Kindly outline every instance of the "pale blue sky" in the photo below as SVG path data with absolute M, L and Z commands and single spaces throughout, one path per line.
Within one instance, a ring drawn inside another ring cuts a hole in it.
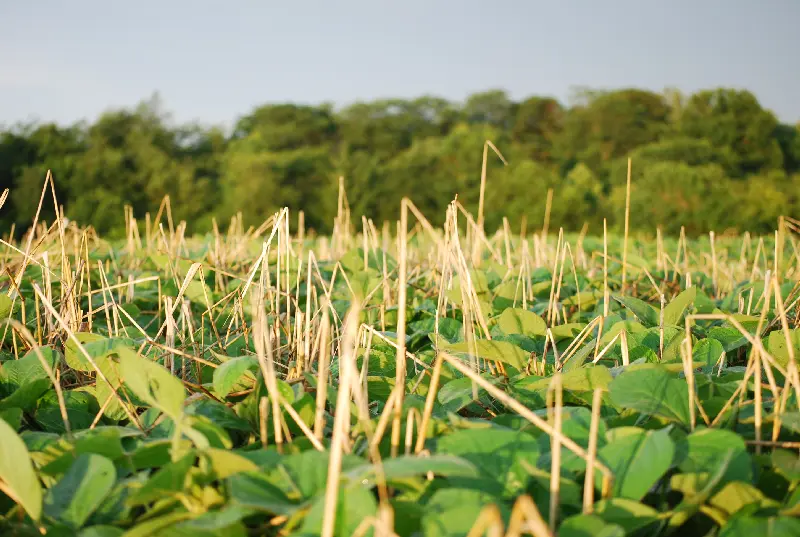
M 674 0 L 670 2 L 618 0 L 479 1 L 475 0 L 329 1 L 320 0 L 246 1 L 0 0 L 0 124 L 35 118 L 63 123 L 94 118 L 108 107 L 131 106 L 157 90 L 175 119 L 227 124 L 259 103 L 280 101 L 349 103 L 360 99 L 433 94 L 459 101 L 472 92 L 494 88 L 505 88 L 516 100 L 532 94 L 553 95 L 566 102 L 572 87 L 583 85 L 600 88 L 631 86 L 660 90 L 669 85 L 687 91 L 723 85 L 750 89 L 785 122 L 800 121 L 800 0 Z

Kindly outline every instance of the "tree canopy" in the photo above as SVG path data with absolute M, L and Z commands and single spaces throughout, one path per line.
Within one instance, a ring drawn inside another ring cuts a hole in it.
M 653 233 L 658 225 L 667 233 L 678 233 L 682 226 L 691 234 L 728 230 L 766 232 L 774 228 L 777 216 L 800 212 L 800 126 L 783 124 L 748 91 L 724 88 L 704 90 L 687 97 L 672 89 L 661 94 L 631 87 L 612 91 L 584 91 L 570 107 L 549 96 L 531 96 L 516 102 L 500 89 L 474 94 L 460 104 L 433 96 L 354 103 L 338 110 L 331 105 L 266 104 L 239 118 L 229 133 L 218 127 L 175 123 L 164 112 L 156 96 L 133 108 L 106 112 L 93 123 L 13 125 L 0 129 L 0 187 L 12 190 L 0 219 L 5 228 L 27 226 L 36 210 L 47 169 L 53 172 L 58 198 L 68 217 L 108 234 L 124 230 L 123 206 L 129 206 L 137 218 L 156 211 L 164 196 L 169 195 L 174 218 L 187 220 L 190 232 L 205 232 L 215 218 L 221 227 L 239 213 L 245 225 L 257 225 L 282 206 L 304 210 L 308 227 L 329 231 L 335 214 L 338 178 L 343 175 L 351 208 L 377 221 L 395 220 L 400 199 L 408 195 L 435 224 L 443 221 L 446 206 L 455 196 L 470 209 L 477 207 L 484 141 L 491 140 L 505 157 L 506 165 L 490 153 L 486 199 L 486 227 L 500 226 L 504 215 L 516 226 L 525 219 L 531 227 L 541 225 L 550 188 L 553 192 L 550 229 L 578 230 L 588 224 L 590 233 L 600 233 L 604 216 L 612 229 L 621 226 L 628 158 L 633 161 L 632 228 Z M 52 205 L 43 204 L 42 218 L 52 218 Z

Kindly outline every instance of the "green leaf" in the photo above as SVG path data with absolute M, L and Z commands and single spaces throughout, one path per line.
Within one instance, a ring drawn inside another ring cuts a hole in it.
M 625 530 L 626 534 L 630 534 L 655 522 L 659 519 L 659 513 L 651 507 L 635 501 L 624 498 L 611 498 L 606 500 L 601 500 L 595 503 L 593 507 L 593 513 L 603 519 L 604 521 L 619 525 Z
M 697 293 L 697 287 L 691 287 L 684 290 L 671 300 L 669 304 L 664 307 L 664 326 L 679 326 L 692 302 L 694 301 Z
M 185 399 L 185 390 L 182 383 L 165 368 L 151 361 L 140 356 L 131 350 L 123 348 L 118 350 L 120 361 L 120 373 L 125 383 L 134 393 L 138 397 L 147 404 L 157 408 L 177 421 L 183 413 L 183 403 Z
M 126 348 L 130 349 L 134 343 L 130 338 L 108 338 L 98 334 L 86 332 L 79 332 L 74 334 L 89 356 L 98 364 L 109 355 L 115 352 L 119 348 Z M 94 371 L 93 367 L 80 350 L 75 342 L 70 337 L 65 345 L 65 362 L 73 369 L 88 372 Z
M 586 325 L 582 323 L 568 323 L 566 324 L 558 325 L 551 328 L 551 333 L 556 341 L 560 341 L 564 339 L 571 339 L 577 336 Z
M 352 536 L 364 519 L 375 516 L 377 504 L 373 495 L 368 489 L 352 487 L 348 488 L 340 487 L 338 494 L 338 499 L 336 507 L 333 536 L 338 537 L 348 537 Z M 313 535 L 320 535 L 322 529 L 325 503 L 325 495 L 319 495 L 313 502 L 310 510 L 304 519 L 300 529 L 301 533 L 305 533 Z
M 750 481 L 752 477 L 752 466 L 751 459 L 743 439 L 737 434 L 731 431 L 716 429 L 701 429 L 694 432 L 678 443 L 676 457 L 679 469 L 686 473 L 699 473 L 706 472 L 713 476 L 719 471 L 729 452 L 733 452 L 729 463 L 722 477 L 720 482 L 735 481 Z
M 208 399 L 199 399 L 186 406 L 185 410 L 188 415 L 197 416 L 203 416 L 218 426 L 229 430 L 238 431 L 251 432 L 252 428 L 248 421 L 238 416 L 231 408 L 220 402 Z
M 296 511 L 299 506 L 288 498 L 284 492 L 262 473 L 248 472 L 231 475 L 226 481 L 231 503 L 235 505 L 261 511 L 274 515 L 290 515 Z
M 124 534 L 124 530 L 113 526 L 103 525 L 98 525 L 83 529 L 78 535 L 78 537 L 120 537 Z
M 495 498 L 484 491 L 460 488 L 444 488 L 435 492 L 428 502 L 422 518 L 422 534 L 428 537 L 460 537 L 465 535 L 469 532 L 483 508 L 488 504 L 496 502 Z
M 598 388 L 606 391 L 613 380 L 611 374 L 607 368 L 601 365 L 592 365 L 571 370 L 561 375 L 562 389 L 578 392 L 592 391 Z M 551 376 L 546 378 L 540 379 L 526 387 L 527 390 L 534 390 L 545 391 L 550 387 L 552 380 Z
M 50 380 L 44 367 L 43 367 L 35 350 L 31 350 L 18 360 L 10 360 L 3 362 L 0 366 L 0 385 L 8 394 L 32 382 L 39 380 Z M 59 359 L 59 353 L 50 347 L 39 347 L 42 356 L 51 369 L 54 370 Z
M 13 299 L 12 299 L 4 293 L 0 295 L 0 320 L 7 319 L 12 310 L 13 303 Z
M 206 305 L 206 301 L 204 292 L 208 294 L 209 300 L 213 301 L 213 296 L 211 291 L 205 283 L 205 282 L 198 280 L 191 280 L 183 294 L 192 302 L 201 305 Z
M 715 366 L 725 352 L 723 345 L 718 340 L 709 338 L 699 341 L 692 349 L 692 361 L 695 363 L 699 362 L 705 364 L 704 370 L 709 371 Z
M 437 454 L 455 455 L 471 463 L 480 471 L 482 479 L 486 481 L 487 492 L 512 496 L 522 492 L 530 478 L 525 466 L 535 469 L 539 455 L 539 446 L 535 439 L 524 432 L 492 428 L 458 430 L 437 440 L 436 449 Z M 475 484 L 475 479 L 467 477 L 453 477 L 448 479 L 457 486 Z
M 424 457 L 406 455 L 383 461 L 382 470 L 386 479 L 390 480 L 402 479 L 430 473 L 445 477 L 456 476 L 479 477 L 479 472 L 474 465 L 463 458 L 450 455 L 435 455 Z M 370 463 L 355 468 L 346 473 L 345 477 L 355 484 L 359 483 L 363 485 L 374 486 L 376 477 L 376 467 Z
M 23 412 L 21 408 L 11 407 L 9 408 L 0 410 L 0 418 L 6 422 L 15 430 L 19 430 L 21 426 Z
M 613 495 L 639 501 L 650 489 L 670 469 L 675 449 L 667 430 L 647 431 L 632 427 L 621 427 L 608 434 L 609 442 L 598 451 L 598 458 L 610 469 L 614 476 Z M 596 482 L 598 489 L 602 483 L 602 475 L 597 473 Z
M 437 399 L 448 411 L 457 412 L 463 408 L 474 402 L 473 395 L 473 381 L 466 377 L 454 379 L 442 385 L 437 394 Z M 485 373 L 482 377 L 494 384 L 498 384 L 500 380 L 495 377 Z M 477 386 L 479 398 L 486 397 L 486 391 Z
M 84 391 L 70 390 L 63 392 L 65 406 L 70 424 L 73 430 L 88 429 L 94 420 L 96 414 L 90 408 L 94 402 L 94 398 L 91 394 Z M 55 391 L 48 391 L 39 401 L 35 416 L 36 423 L 44 430 L 50 432 L 65 433 L 65 428 L 61 411 Z
M 213 375 L 213 384 L 214 390 L 218 396 L 224 398 L 229 394 L 242 376 L 248 371 L 252 371 L 257 370 L 259 366 L 256 356 L 241 356 L 228 360 L 215 369 Z
M 767 339 L 767 349 L 769 352 L 782 367 L 787 368 L 790 358 L 789 349 L 786 343 L 786 337 L 783 330 L 777 330 L 770 333 Z M 796 360 L 800 357 L 800 329 L 789 330 L 790 339 Z
M 194 513 L 182 511 L 173 511 L 163 515 L 148 519 L 133 526 L 124 533 L 122 537 L 149 537 L 161 535 L 161 531 L 178 523 L 193 517 Z
M 712 496 L 709 502 L 711 505 L 724 512 L 731 515 L 751 504 L 757 504 L 762 507 L 777 507 L 778 503 L 768 498 L 758 489 L 751 484 L 738 481 L 727 483 L 719 492 Z
M 167 464 L 153 474 L 148 480 L 145 485 L 133 493 L 129 499 L 129 504 L 133 506 L 150 503 L 184 491 L 186 479 L 189 471 L 194 464 L 196 458 L 195 454 L 190 452 L 177 461 Z
M 686 382 L 676 378 L 660 365 L 647 365 L 636 369 L 624 370 L 609 386 L 611 400 L 617 407 L 633 409 L 645 414 L 658 416 L 688 425 L 690 421 L 688 402 L 688 388 Z
M 776 449 L 772 452 L 771 461 L 776 470 L 788 480 L 791 481 L 800 481 L 800 457 L 798 457 L 797 453 L 783 449 Z
M 30 456 L 24 442 L 17 434 L 15 430 L 3 420 L 0 420 L 0 460 L 0 478 L 4 483 L 5 488 L 13 495 L 13 499 L 20 504 L 32 519 L 38 521 L 42 511 L 42 489 L 32 465 Z
M 547 326 L 544 320 L 537 314 L 521 308 L 506 308 L 498 319 L 498 327 L 506 334 L 521 334 L 529 336 L 543 336 L 546 334 Z
M 599 516 L 592 514 L 579 514 L 565 519 L 559 528 L 558 537 L 625 537 L 625 531 L 621 526 L 608 522 Z
M 315 450 L 310 450 L 286 456 L 274 467 L 270 469 L 269 477 L 275 485 L 281 487 L 286 494 L 299 495 L 306 500 L 323 493 L 326 489 L 329 460 L 329 453 Z M 342 472 L 346 473 L 352 469 L 364 464 L 364 459 L 351 455 L 346 455 L 342 461 Z
M 47 516 L 54 518 L 74 529 L 82 527 L 92 514 L 105 500 L 107 495 L 113 487 L 116 480 L 116 470 L 112 461 L 100 455 L 90 454 L 82 454 L 75 460 L 66 473 L 53 488 L 49 490 L 44 503 L 44 511 Z
M 95 384 L 95 395 L 99 405 L 105 405 L 104 416 L 113 421 L 119 421 L 125 418 L 126 414 L 118 398 L 112 394 L 114 389 L 119 393 L 122 386 L 122 381 L 119 373 L 120 369 L 119 362 L 119 358 L 115 356 L 110 356 L 107 360 L 102 360 L 98 363 L 98 367 L 105 377 L 108 383 L 98 378 Z
M 237 473 L 253 471 L 258 471 L 258 466 L 248 459 L 228 450 L 209 448 L 204 451 L 202 455 L 209 461 L 211 469 L 217 479 L 225 479 Z
M 719 533 L 719 537 L 795 537 L 800 534 L 800 519 L 784 516 L 770 517 L 766 517 L 744 516 L 746 517 L 736 517 L 723 527 Z
M 480 358 L 507 363 L 519 370 L 523 370 L 529 358 L 529 354 L 522 349 L 510 343 L 504 341 L 484 340 L 475 340 L 475 351 Z M 471 352 L 467 342 L 460 342 L 454 344 L 446 345 L 445 350 L 456 353 L 469 353 Z
M 659 312 L 651 305 L 637 298 L 617 294 L 613 294 L 612 297 L 623 305 L 629 311 L 638 318 L 643 325 L 647 327 L 657 327 L 659 324 Z
M 13 393 L 0 401 L 0 409 L 21 408 L 22 410 L 30 412 L 36 406 L 38 399 L 52 387 L 52 383 L 49 378 L 38 378 L 33 380 L 25 382 L 23 385 L 13 389 Z

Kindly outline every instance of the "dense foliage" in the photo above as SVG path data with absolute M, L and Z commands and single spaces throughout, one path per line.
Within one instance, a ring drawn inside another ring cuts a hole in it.
M 618 235 L 607 240 L 573 234 L 485 234 L 477 219 L 453 201 L 440 228 L 435 228 L 404 198 L 397 237 L 368 219 L 351 219 L 344 191 L 338 191 L 334 233 L 310 238 L 296 231 L 294 214 L 283 208 L 257 227 L 191 237 L 164 212 L 147 229 L 128 212 L 123 222 L 126 238 L 108 241 L 73 222 L 34 222 L 30 234 L 2 245 L 0 291 L 0 534 L 13 536 L 86 537 L 408 536 L 663 537 L 791 537 L 800 534 L 800 379 L 796 361 L 800 348 L 799 221 L 782 217 L 775 235 L 641 241 Z M 300 150 L 312 170 L 314 157 L 301 148 L 252 156 L 280 170 L 306 171 L 291 155 Z M 688 184 L 714 165 L 677 164 Z M 181 176 L 182 168 L 171 161 L 142 160 Z M 570 172 L 576 184 L 591 170 Z M 500 121 L 489 106 L 481 117 Z M 653 166 L 665 176 L 672 168 Z
M 570 107 L 548 97 L 533 97 L 515 103 L 501 90 L 475 94 L 459 105 L 436 97 L 359 103 L 337 110 L 329 106 L 265 105 L 238 119 L 229 134 L 222 129 L 170 123 L 155 98 L 132 110 L 109 111 L 92 124 L 65 126 L 38 124 L 9 127 L 0 133 L 0 188 L 11 188 L 12 196 L 0 220 L 5 225 L 26 223 L 35 209 L 46 170 L 51 169 L 67 216 L 102 233 L 120 234 L 122 205 L 130 205 L 136 218 L 155 213 L 164 195 L 170 196 L 175 218 L 188 220 L 192 231 L 209 231 L 214 217 L 223 230 L 233 215 L 241 211 L 244 225 L 257 224 L 282 206 L 305 210 L 307 225 L 327 233 L 334 218 L 339 175 L 346 178 L 354 213 L 381 221 L 395 218 L 395 207 L 405 195 L 440 225 L 448 202 L 457 194 L 468 209 L 477 207 L 484 142 L 490 139 L 507 160 L 507 166 L 489 152 L 486 224 L 493 228 L 501 224 L 499 208 L 516 231 L 526 224 L 539 227 L 544 217 L 548 189 L 553 189 L 552 229 L 580 230 L 586 222 L 594 235 L 602 233 L 602 216 L 609 216 L 611 229 L 621 229 L 619 202 L 624 199 L 627 156 L 634 160 L 633 228 L 653 234 L 657 225 L 676 235 L 682 225 L 689 234 L 731 230 L 769 233 L 778 215 L 800 211 L 800 132 L 796 126 L 782 124 L 747 91 L 717 88 L 685 97 L 674 91 L 660 94 L 634 89 L 604 92 L 583 92 Z

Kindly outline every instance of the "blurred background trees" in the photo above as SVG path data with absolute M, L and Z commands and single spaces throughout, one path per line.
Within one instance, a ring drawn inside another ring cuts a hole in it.
M 506 215 L 517 230 L 524 216 L 530 230 L 542 227 L 548 189 L 553 189 L 550 229 L 578 230 L 588 224 L 590 233 L 601 234 L 603 217 L 617 230 L 622 223 L 628 157 L 633 158 L 632 228 L 651 233 L 660 225 L 666 233 L 702 234 L 709 230 L 770 232 L 778 216 L 800 213 L 800 126 L 783 124 L 748 91 L 718 88 L 686 96 L 675 90 L 658 93 L 637 89 L 606 91 L 582 90 L 569 106 L 547 96 L 532 96 L 516 102 L 501 90 L 480 92 L 457 104 L 434 96 L 359 102 L 337 110 L 331 105 L 266 104 L 239 118 L 231 129 L 173 122 L 156 96 L 131 109 L 108 111 L 93 123 L 13 125 L 0 129 L 0 188 L 11 188 L 11 195 L 0 215 L 2 226 L 24 228 L 35 213 L 47 169 L 53 172 L 59 200 L 70 219 L 93 226 L 101 233 L 119 234 L 124 230 L 123 205 L 129 205 L 138 217 L 155 212 L 163 197 L 169 194 L 175 220 L 187 220 L 190 232 L 207 232 L 214 217 L 223 229 L 232 217 L 241 212 L 245 225 L 257 225 L 283 206 L 305 211 L 307 225 L 321 232 L 329 231 L 336 211 L 338 177 L 343 175 L 353 215 L 365 214 L 379 222 L 396 219 L 400 198 L 408 195 L 434 223 L 440 223 L 453 196 L 473 212 L 477 207 L 484 142 L 490 139 L 505 156 L 508 166 L 489 152 L 486 224 L 491 232 Z M 45 202 L 42 217 L 53 220 L 52 203 Z

